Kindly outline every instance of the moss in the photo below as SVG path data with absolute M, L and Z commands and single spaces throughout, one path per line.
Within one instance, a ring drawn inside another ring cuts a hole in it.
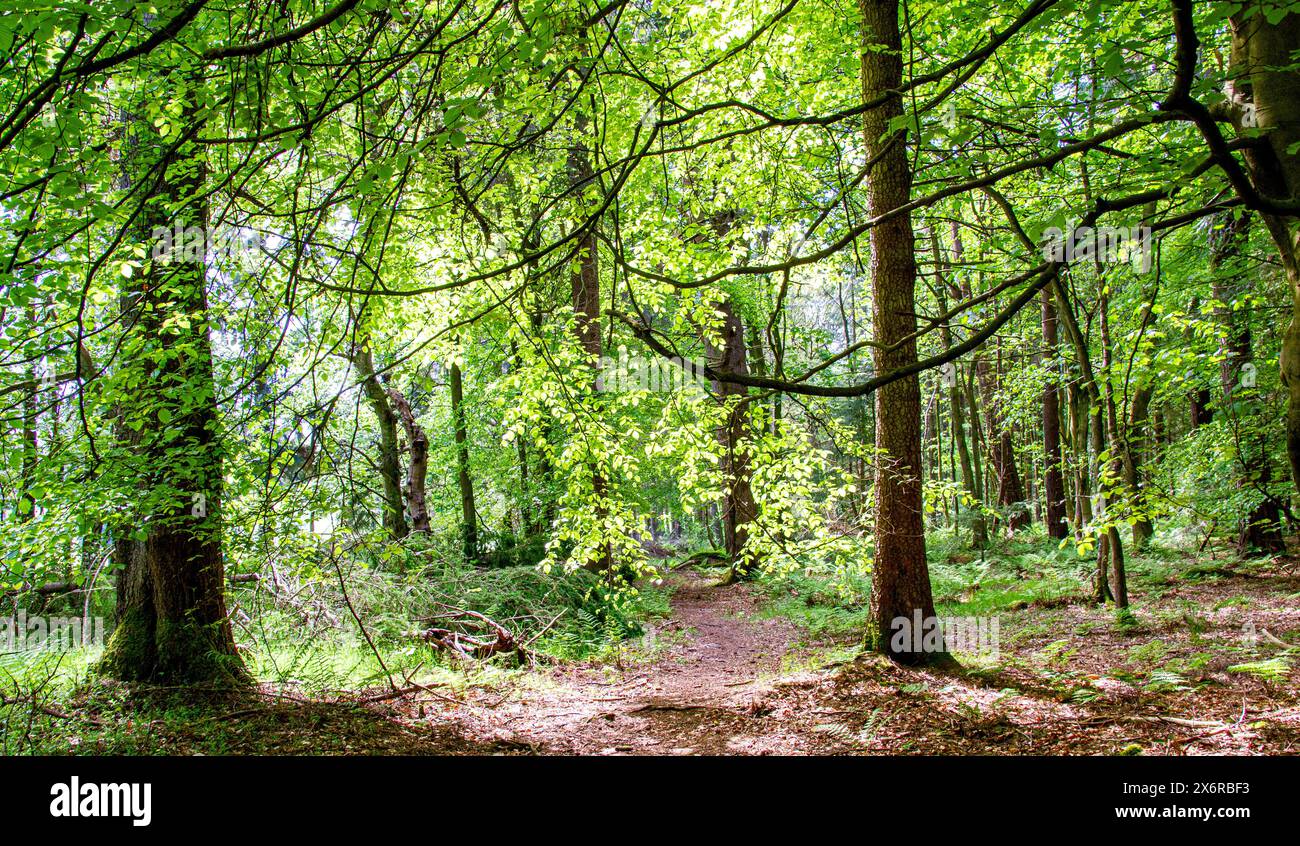
M 961 665 L 951 653 L 946 651 L 927 652 L 922 650 L 893 652 L 889 640 L 874 621 L 869 621 L 863 643 L 864 651 L 886 656 L 892 661 L 904 666 L 917 667 L 928 667 L 938 669 L 957 670 L 961 669 Z
M 126 612 L 111 636 L 98 667 L 99 674 L 123 681 L 164 682 L 174 684 L 215 684 L 219 686 L 240 685 L 249 681 L 242 661 L 232 649 L 223 649 L 223 643 L 229 643 L 219 625 L 202 625 L 189 620 L 155 622 L 144 609 L 133 609 Z
M 220 686 L 244 684 L 249 680 L 242 661 L 221 624 L 201 624 L 186 616 L 179 620 L 158 620 L 156 639 L 157 659 L 152 680 L 176 684 L 214 683 Z
M 124 612 L 106 645 L 104 653 L 96 669 L 102 675 L 123 681 L 141 681 L 150 677 L 157 662 L 153 617 L 142 608 L 132 608 Z

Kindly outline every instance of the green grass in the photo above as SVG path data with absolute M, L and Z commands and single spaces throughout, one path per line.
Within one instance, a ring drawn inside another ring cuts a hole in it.
M 854 574 L 837 584 L 830 573 L 802 570 L 763 575 L 758 582 L 769 598 L 761 612 L 766 616 L 783 617 L 794 622 L 812 639 L 861 637 L 867 626 L 869 611 L 868 603 L 870 583 L 868 574 Z
M 430 625 L 453 629 L 461 623 L 446 616 L 450 607 L 480 613 L 504 625 L 538 662 L 585 660 L 623 664 L 651 660 L 671 639 L 644 639 L 646 622 L 669 612 L 669 590 L 649 583 L 621 592 L 614 601 L 602 599 L 590 572 L 543 572 L 534 567 L 473 568 L 464 565 L 381 570 L 356 562 L 346 574 L 347 594 L 339 592 L 337 580 L 321 574 L 272 590 L 260 584 L 240 585 L 231 596 L 237 640 L 252 676 L 295 699 L 328 699 L 353 691 L 416 683 L 454 692 L 470 686 L 492 686 L 527 673 L 512 653 L 479 662 L 446 655 L 415 635 Z M 196 747 L 181 738 L 192 724 L 210 719 L 209 708 L 192 709 L 180 702 L 143 703 L 154 740 L 138 731 L 138 720 L 124 714 L 143 704 L 115 698 L 120 687 L 100 681 L 93 670 L 102 649 L 94 648 L 0 655 L 0 713 L 0 752 L 65 754 L 86 751 L 138 754 L 156 750 L 159 736 L 211 755 L 248 747 L 254 741 L 236 725 L 205 725 Z M 364 730 L 365 721 L 329 712 L 327 720 L 339 723 L 341 734 Z M 80 716 L 89 708 L 102 713 L 104 726 L 90 730 Z M 353 609 L 365 624 L 364 635 L 353 617 Z

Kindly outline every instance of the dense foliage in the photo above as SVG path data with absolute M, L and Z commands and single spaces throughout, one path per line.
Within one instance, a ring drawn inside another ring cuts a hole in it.
M 1142 0 L 663 2 L 659 0 L 110 2 L 0 8 L 0 587 L 12 609 L 97 615 L 117 621 L 102 670 L 125 679 L 301 678 L 298 649 L 327 662 L 315 626 L 377 661 L 368 678 L 439 658 L 410 634 L 447 609 L 480 613 L 557 658 L 607 649 L 660 603 L 657 581 L 670 560 L 705 551 L 733 578 L 820 573 L 861 606 L 873 577 L 880 611 L 861 620 L 866 634 L 903 607 L 933 608 L 924 547 L 893 545 L 912 482 L 923 488 L 923 526 L 979 548 L 1017 531 L 1043 531 L 1088 572 L 1095 601 L 1127 605 L 1124 554 L 1154 542 L 1193 548 L 1229 542 L 1248 555 L 1283 551 L 1300 462 L 1300 329 L 1290 324 L 1300 292 L 1295 245 L 1299 3 Z M 920 464 L 879 445 L 914 443 Z

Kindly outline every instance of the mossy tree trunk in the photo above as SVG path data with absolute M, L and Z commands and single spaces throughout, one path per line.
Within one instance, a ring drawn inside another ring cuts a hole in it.
M 383 488 L 382 525 L 392 539 L 403 539 L 409 532 L 402 492 L 402 473 L 398 433 L 399 422 L 388 395 L 376 372 L 369 336 L 364 337 L 355 344 L 351 358 L 361 380 L 363 391 L 376 417 L 380 435 L 380 474 Z
M 574 334 L 592 369 L 593 392 L 598 382 L 602 348 L 601 327 L 601 288 L 598 260 L 598 242 L 595 221 L 587 221 L 578 235 L 575 266 L 571 275 L 571 300 L 575 318 Z M 585 200 L 598 189 L 592 162 L 592 153 L 586 137 L 590 123 L 587 115 L 580 110 L 576 114 L 573 139 L 567 153 L 567 174 L 574 197 Z M 603 532 L 607 531 L 609 484 L 599 464 L 594 461 L 590 465 L 592 497 L 595 514 Z M 613 562 L 611 543 L 605 541 L 592 559 L 582 563 L 588 570 L 609 571 Z M 586 43 L 587 31 L 580 33 L 580 76 L 585 81 L 592 68 Z M 587 202 L 579 202 L 580 213 L 585 217 L 590 207 Z
M 139 494 L 134 512 L 117 526 L 118 620 L 101 664 L 102 673 L 124 680 L 178 684 L 235 683 L 246 679 L 225 607 L 222 547 L 222 462 L 209 327 L 204 250 L 206 239 L 205 165 L 201 149 L 191 141 L 169 146 L 140 119 L 128 120 L 123 158 L 133 179 L 146 181 L 142 219 L 145 227 L 171 227 L 178 219 L 185 227 L 185 244 L 173 243 L 171 255 L 150 262 L 145 273 L 124 278 L 122 294 L 124 337 L 118 426 L 122 464 L 134 476 Z

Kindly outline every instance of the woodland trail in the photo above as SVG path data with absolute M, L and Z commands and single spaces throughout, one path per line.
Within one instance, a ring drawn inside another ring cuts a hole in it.
M 71 747 L 117 754 L 683 755 L 934 754 L 1026 755 L 1235 754 L 1295 754 L 1300 751 L 1300 678 L 1276 657 L 1270 676 L 1235 668 L 1256 652 L 1242 646 L 1243 626 L 1254 626 L 1262 638 L 1291 643 L 1300 629 L 1300 576 L 1289 561 L 1270 571 L 1217 571 L 1214 577 L 1138 586 L 1139 622 L 1117 627 L 1113 611 L 1074 597 L 1001 610 L 1001 657 L 992 663 L 969 656 L 963 668 L 907 668 L 873 654 L 856 654 L 853 641 L 816 641 L 789 619 L 764 614 L 765 597 L 750 584 L 719 586 L 694 571 L 670 572 L 671 610 L 666 618 L 649 621 L 640 642 L 629 641 L 615 660 L 545 665 L 462 689 L 424 687 L 407 695 L 354 691 L 330 700 L 304 700 L 294 691 L 264 689 L 265 699 L 220 702 L 194 720 L 160 719 L 147 693 L 112 684 L 91 686 L 59 721 L 85 717 Z M 1159 661 L 1160 675 L 1142 672 L 1149 660 Z
M 504 698 L 490 692 L 471 694 L 462 707 L 451 708 L 429 718 L 454 720 L 468 738 L 541 753 L 671 755 L 710 754 L 795 754 L 812 751 L 818 743 L 805 731 L 763 718 L 773 714 L 767 701 L 781 670 L 782 658 L 796 650 L 800 634 L 789 620 L 759 617 L 759 602 L 746 584 L 720 585 L 693 571 L 679 571 L 669 576 L 674 588 L 670 618 L 649 623 L 645 641 L 653 645 L 651 661 L 619 667 L 570 666 L 554 668 L 536 683 L 516 689 Z
M 1135 754 L 1134 749 L 1164 754 L 1221 754 L 1294 753 L 1300 749 L 1300 693 L 1293 680 L 1270 682 L 1224 669 L 1236 659 L 1230 649 L 1178 685 L 1154 687 L 1133 676 L 1133 649 L 1150 649 L 1156 635 L 1166 661 L 1198 661 L 1213 644 L 1235 645 L 1245 618 L 1278 633 L 1296 630 L 1300 616 L 1288 599 L 1300 589 L 1300 579 L 1288 571 L 1182 584 L 1148 601 L 1145 626 L 1122 630 L 1111 625 L 1112 612 L 1083 602 L 1051 603 L 1004 614 L 1003 640 L 1008 653 L 997 669 L 944 670 L 900 667 L 879 656 L 861 655 L 851 662 L 814 665 L 813 644 L 790 620 L 761 615 L 762 598 L 748 584 L 718 586 L 696 572 L 673 572 L 672 611 L 646 639 L 658 645 L 635 663 L 566 665 L 540 669 L 509 689 L 474 688 L 453 699 L 392 702 L 388 715 L 418 733 L 454 737 L 450 752 L 615 755 L 917 754 Z M 1182 624 L 1187 602 L 1215 610 L 1190 629 Z M 443 752 L 435 745 L 420 754 Z M 1249 595 L 1249 612 L 1239 605 Z

